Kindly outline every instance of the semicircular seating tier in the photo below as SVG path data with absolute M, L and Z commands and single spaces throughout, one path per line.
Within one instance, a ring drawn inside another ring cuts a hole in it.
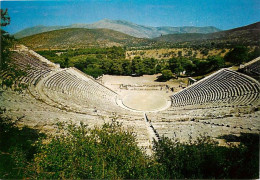
M 56 65 L 45 59 L 38 54 L 30 50 L 18 50 L 11 53 L 12 62 L 18 67 L 27 73 L 26 75 L 16 80 L 29 85 L 27 90 L 20 94 L 13 91 L 5 90 L 0 97 L 1 103 L 0 107 L 6 109 L 6 115 L 16 118 L 17 117 L 22 117 L 26 120 L 25 124 L 37 127 L 45 126 L 47 130 L 59 121 L 72 121 L 77 122 L 82 121 L 91 126 L 101 125 L 105 122 L 110 122 L 115 119 L 125 127 L 133 129 L 137 136 L 137 141 L 139 146 L 146 147 L 150 146 L 151 142 L 147 128 L 146 123 L 143 119 L 143 114 L 125 110 L 116 104 L 117 93 L 99 83 L 89 76 L 74 68 L 61 69 Z M 1 72 L 4 77 L 6 72 Z
M 42 83 L 39 83 L 38 89 L 41 88 L 43 93 L 51 100 L 66 107 L 70 107 L 71 111 L 73 108 L 75 111 L 84 112 L 84 109 L 95 109 L 104 111 L 115 112 L 120 112 L 121 108 L 117 106 L 116 102 L 117 94 L 113 91 L 100 84 L 96 81 L 80 72 L 74 68 L 69 68 L 67 69 L 63 69 L 51 74 L 45 78 L 44 78 Z
M 259 97 L 260 87 L 259 82 L 251 77 L 244 74 L 227 69 L 221 69 L 215 73 L 199 81 L 177 93 L 171 96 L 172 104 L 167 110 L 155 113 L 147 113 L 147 117 L 151 121 L 159 136 L 164 136 L 186 142 L 196 141 L 199 136 L 209 136 L 217 139 L 221 136 L 225 134 L 254 133 L 260 133 L 259 104 Z
M 171 96 L 172 102 L 172 108 L 179 107 L 187 109 L 188 108 L 192 109 L 201 108 L 217 107 L 228 106 L 232 106 L 253 105 L 258 102 L 259 98 L 260 86 L 259 82 L 252 78 L 244 74 L 227 69 L 221 69 L 215 73 L 205 78 L 175 94 Z
M 17 52 L 13 51 L 11 54 L 11 57 L 13 61 L 14 65 L 15 65 L 27 73 L 26 76 L 22 76 L 19 80 L 20 82 L 25 83 L 31 85 L 36 85 L 40 79 L 44 77 L 50 72 L 54 69 L 57 68 L 50 65 L 45 62 L 41 61 L 35 56 L 28 51 L 23 51 Z
M 257 58 L 256 58 L 253 60 L 243 65 L 241 65 L 238 71 L 248 75 L 258 80 L 259 82 L 260 78 L 260 57 L 259 57 Z

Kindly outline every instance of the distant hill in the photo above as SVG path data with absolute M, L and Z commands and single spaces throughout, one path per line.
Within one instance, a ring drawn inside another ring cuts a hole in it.
M 203 45 L 210 44 L 227 45 L 231 45 L 235 44 L 240 45 L 260 45 L 259 43 L 260 31 L 260 22 L 259 22 L 245 26 L 229 30 L 218 32 L 206 34 L 193 33 L 185 34 L 172 34 L 164 35 L 160 37 L 153 39 L 159 42 L 163 42 L 172 43 L 170 44 L 189 42 L 190 45 L 199 45 L 199 44 Z
M 75 48 L 96 47 L 101 47 L 122 46 L 129 46 L 148 45 L 152 42 L 147 39 L 138 38 L 127 35 L 120 32 L 115 31 L 107 29 L 96 29 L 74 28 L 67 28 L 69 29 L 64 29 L 51 31 L 38 34 L 26 37 L 19 39 L 21 43 L 34 49 L 50 49 L 48 48 L 55 49 Z
M 14 34 L 14 37 L 18 39 L 32 35 L 41 33 L 55 30 L 64 29 L 67 27 L 63 26 L 48 26 L 38 25 L 40 26 L 36 26 L 24 29 L 22 31 L 18 31 L 20 32 Z
M 19 39 L 20 38 L 40 33 L 55 30 L 70 28 L 78 28 L 97 29 L 102 28 L 109 29 L 121 32 L 135 37 L 144 38 L 153 38 L 168 34 L 190 33 L 211 33 L 220 31 L 221 30 L 217 28 L 212 26 L 204 27 L 195 27 L 191 26 L 177 27 L 166 27 L 168 26 L 160 27 L 155 27 L 140 25 L 130 22 L 122 20 L 114 20 L 104 19 L 99 21 L 92 24 L 75 24 L 68 26 L 37 26 L 29 28 L 27 28 L 14 34 L 15 37 Z
M 238 45 L 244 45 L 259 46 L 260 28 L 260 22 L 254 23 L 254 24 L 225 31 L 205 34 L 199 33 L 184 33 L 164 35 L 153 39 L 142 38 L 138 38 L 116 31 L 108 29 L 95 29 L 77 28 L 82 26 L 80 25 L 73 25 L 74 28 L 69 28 L 51 31 L 46 32 L 26 37 L 20 39 L 20 42 L 34 49 L 49 49 L 47 48 L 56 49 L 74 48 L 97 47 L 123 46 L 132 47 L 148 47 L 162 47 L 175 45 L 180 46 L 186 45 L 190 46 L 219 47 L 226 47 Z

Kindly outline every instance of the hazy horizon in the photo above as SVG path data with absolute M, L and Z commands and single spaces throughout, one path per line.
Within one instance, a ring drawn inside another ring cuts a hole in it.
M 213 26 L 222 30 L 230 29 L 254 23 L 259 21 L 260 13 L 260 2 L 256 0 L 246 1 L 248 0 L 206 0 L 188 0 L 184 2 L 173 0 L 154 0 L 150 1 L 138 0 L 127 0 L 123 1 L 119 0 L 81 0 L 79 1 L 67 0 L 65 1 L 1 1 L 1 8 L 8 8 L 8 11 L 11 18 L 11 24 L 4 29 L 12 34 L 24 29 L 27 28 L 40 25 L 47 26 L 64 26 L 81 23 L 90 24 L 104 19 L 119 20 L 123 20 L 141 25 L 157 27 L 162 26 L 170 26 L 174 27 L 185 26 L 194 26 L 198 27 Z

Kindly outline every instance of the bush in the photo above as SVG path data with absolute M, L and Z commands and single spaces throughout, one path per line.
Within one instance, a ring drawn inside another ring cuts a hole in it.
M 59 124 L 56 136 L 46 138 L 34 130 L 27 127 L 19 128 L 8 119 L 1 118 L 0 125 L 0 178 L 13 178 L 68 179 L 88 179 L 92 178 L 127 179 L 178 179 L 191 178 L 198 179 L 205 178 L 209 179 L 216 178 L 234 178 L 238 179 L 245 178 L 255 179 L 259 177 L 259 134 L 243 134 L 239 137 L 231 135 L 220 137 L 230 141 L 240 141 L 241 145 L 228 147 L 222 147 L 208 138 L 199 138 L 194 144 L 181 143 L 176 140 L 163 137 L 158 142 L 154 142 L 154 155 L 151 157 L 147 156 L 137 145 L 135 136 L 133 132 L 124 130 L 120 124 L 116 122 L 91 129 L 82 123 L 79 127 L 74 124 Z
M 207 56 L 209 53 L 209 49 L 202 49 L 201 52 L 202 55 Z
M 38 131 L 27 127 L 18 128 L 14 122 L 7 118 L 0 117 L 0 178 L 6 179 L 15 178 L 15 179 L 24 177 L 26 170 L 26 166 L 30 163 L 33 158 L 33 156 L 36 152 L 36 148 L 34 145 L 37 140 L 40 137 L 45 135 L 38 133 Z
M 163 172 L 164 178 L 177 179 L 191 178 L 198 179 L 205 178 L 209 179 L 216 178 L 234 178 L 238 179 L 245 178 L 252 178 L 254 179 L 259 177 L 259 135 L 255 134 L 242 134 L 240 138 L 242 143 L 238 146 L 234 146 L 228 147 L 218 146 L 217 143 L 207 138 L 201 138 L 197 140 L 194 144 L 180 143 L 176 140 L 170 139 L 163 137 L 159 142 L 155 142 L 154 148 L 155 156 L 156 161 L 164 166 L 165 171 Z
M 31 178 L 57 179 L 60 178 L 72 179 L 83 178 L 81 179 L 99 178 L 119 179 L 124 178 L 128 179 L 145 178 L 151 177 L 155 178 L 159 177 L 158 173 L 153 173 L 152 169 L 155 165 L 138 147 L 133 133 L 125 130 L 117 123 L 105 124 L 100 128 L 89 129 L 81 123 L 80 127 L 71 124 L 66 127 L 63 125 L 58 126 L 61 134 L 51 139 L 49 143 L 45 144 L 41 143 L 39 145 L 39 150 L 34 159 L 34 162 L 31 167 L 32 171 Z M 66 133 L 61 133 L 64 129 Z
M 166 81 L 172 78 L 173 76 L 173 72 L 172 74 L 171 70 L 164 70 L 163 69 L 162 74 L 159 79 L 165 81 Z

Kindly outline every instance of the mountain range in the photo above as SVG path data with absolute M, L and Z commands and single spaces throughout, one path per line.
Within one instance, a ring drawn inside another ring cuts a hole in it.
M 228 45 L 226 44 L 235 45 L 247 45 L 245 46 L 252 45 L 259 46 L 260 28 L 260 22 L 256 22 L 256 23 L 241 27 L 224 31 L 217 32 L 213 33 L 204 34 L 200 33 L 176 34 L 173 34 L 165 35 L 153 39 L 159 42 L 177 43 L 188 42 L 189 42 L 189 44 L 193 45 L 220 44 L 218 45 L 223 44 Z
M 59 49 L 76 48 L 99 47 L 124 46 L 129 47 L 157 47 L 182 46 L 197 46 L 197 45 L 205 47 L 231 47 L 239 45 L 252 46 L 259 46 L 260 42 L 259 38 L 260 36 L 260 22 L 258 22 L 253 24 L 229 30 L 205 34 L 199 33 L 182 33 L 176 34 L 162 35 L 159 37 L 151 39 L 147 38 L 139 38 L 125 34 L 121 32 L 108 29 L 99 29 L 76 28 L 76 26 L 73 28 L 68 28 L 50 31 L 37 34 L 21 38 L 19 42 L 34 49 Z
M 140 38 L 153 38 L 158 37 L 162 35 L 172 34 L 193 33 L 201 33 L 203 34 L 217 32 L 221 31 L 221 30 L 217 28 L 212 26 L 200 27 L 189 26 L 177 27 L 164 26 L 160 27 L 155 27 L 140 25 L 130 22 L 122 20 L 114 20 L 104 19 L 99 21 L 92 24 L 74 24 L 67 26 L 41 26 L 43 25 L 27 28 L 18 32 L 14 34 L 14 37 L 18 39 L 28 36 L 45 32 L 62 29 L 73 28 L 77 28 L 98 29 L 103 28 L 118 31 L 123 33 L 129 35 Z

